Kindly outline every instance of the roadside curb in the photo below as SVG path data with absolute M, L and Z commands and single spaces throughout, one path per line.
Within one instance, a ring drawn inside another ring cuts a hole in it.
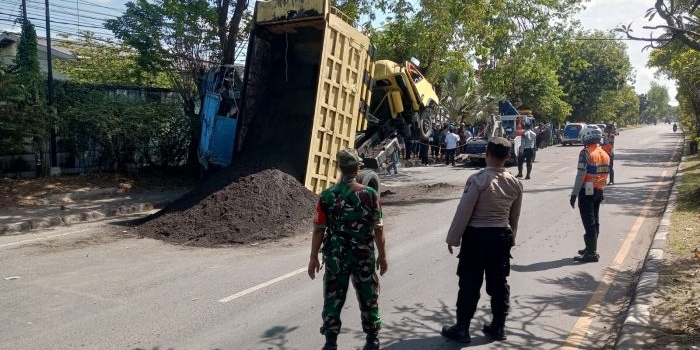
M 57 226 L 74 224 L 84 222 L 98 221 L 102 219 L 122 216 L 136 214 L 162 208 L 178 198 L 172 198 L 148 202 L 139 202 L 122 205 L 115 207 L 92 210 L 86 210 L 79 212 L 74 212 L 63 215 L 54 215 L 41 218 L 34 218 L 6 224 L 0 224 L 0 235 L 17 234 L 38 229 L 43 229 Z
M 663 215 L 646 256 L 636 288 L 617 338 L 614 349 L 619 350 L 634 350 L 639 349 L 646 345 L 647 340 L 643 335 L 647 334 L 650 327 L 653 301 L 655 293 L 658 287 L 659 269 L 664 257 L 664 251 L 666 247 L 667 237 L 670 228 L 671 218 L 676 206 L 678 191 L 678 185 L 682 176 L 682 165 L 684 157 L 682 157 L 672 176 L 672 186 Z

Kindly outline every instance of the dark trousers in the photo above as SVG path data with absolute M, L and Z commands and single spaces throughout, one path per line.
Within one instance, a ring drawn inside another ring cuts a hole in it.
M 531 172 L 532 168 L 532 162 L 534 154 L 534 149 L 530 148 L 527 148 L 523 150 L 523 154 L 522 155 L 518 157 L 518 174 L 522 174 L 523 165 L 524 161 L 527 165 L 527 176 L 529 176 Z
M 439 151 L 440 147 L 438 143 L 434 142 L 435 143 L 431 144 L 431 154 L 433 158 L 438 158 L 439 156 Z
M 600 205 L 603 199 L 603 190 L 595 189 L 593 195 L 585 195 L 585 190 L 581 189 L 578 196 L 578 204 L 580 215 L 585 231 L 584 238 L 587 248 L 592 244 L 591 250 L 596 252 L 597 246 L 597 236 L 598 238 L 600 224 L 599 219 L 599 213 Z
M 610 161 L 609 166 L 609 170 L 608 181 L 612 183 L 614 182 L 614 172 L 613 168 L 614 160 L 614 153 L 610 153 L 609 155 Z
M 429 145 L 427 143 L 421 142 L 420 143 L 420 151 L 419 153 L 421 161 L 422 164 L 426 165 L 429 163 L 428 156 Z
M 491 298 L 490 302 L 494 325 L 500 326 L 504 325 L 509 307 L 509 297 L 510 293 L 506 278 L 510 271 L 510 251 L 512 243 L 512 231 L 507 228 L 480 228 L 468 227 L 462 239 L 457 273 L 459 277 L 459 289 L 457 301 L 457 323 L 465 326 L 469 324 L 475 313 L 480 295 L 480 291 L 485 275 L 486 283 L 486 292 Z
M 446 153 L 445 164 L 448 165 L 450 164 L 454 165 L 455 163 L 455 155 L 456 149 L 445 149 Z

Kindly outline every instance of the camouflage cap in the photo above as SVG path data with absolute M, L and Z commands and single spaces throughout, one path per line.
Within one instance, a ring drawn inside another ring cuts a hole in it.
M 511 152 L 511 142 L 505 138 L 501 137 L 494 137 L 489 140 L 487 147 L 487 151 L 494 156 L 499 158 L 503 158 L 508 156 Z
M 362 160 L 355 149 L 347 148 L 339 151 L 336 156 L 337 161 L 339 166 L 343 167 L 357 165 L 363 165 Z

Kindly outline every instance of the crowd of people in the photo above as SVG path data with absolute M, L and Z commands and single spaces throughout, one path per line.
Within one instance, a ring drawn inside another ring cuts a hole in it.
M 483 136 L 484 127 L 462 123 L 458 126 L 454 123 L 443 123 L 434 125 L 428 140 L 407 139 L 401 136 L 397 136 L 399 144 L 399 150 L 397 154 L 390 155 L 387 160 L 387 172 L 398 174 L 397 166 L 401 159 L 409 160 L 414 159 L 419 159 L 422 165 L 438 164 L 455 165 L 455 160 L 459 155 L 467 153 L 467 141 L 475 137 Z M 535 159 L 536 151 L 560 143 L 563 128 L 558 128 L 549 123 L 540 123 L 532 126 L 525 123 L 524 127 L 531 132 L 526 141 L 526 145 L 518 158 L 519 173 L 522 178 L 523 165 L 527 165 L 530 170 Z M 603 143 L 616 135 L 613 125 L 608 125 L 604 131 Z M 530 136 L 535 137 L 530 140 Z M 525 178 L 529 177 L 526 173 Z M 505 137 L 511 140 L 513 138 Z

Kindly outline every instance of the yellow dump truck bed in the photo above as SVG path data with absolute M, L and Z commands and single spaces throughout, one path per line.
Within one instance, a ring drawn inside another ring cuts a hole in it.
M 318 193 L 335 182 L 339 174 L 335 159 L 337 151 L 346 147 L 354 147 L 356 132 L 366 127 L 361 110 L 370 100 L 372 63 L 369 39 L 332 10 L 327 0 L 274 0 L 256 2 L 254 18 L 255 24 L 249 43 L 245 75 L 245 88 L 239 147 L 258 149 L 262 152 L 280 152 L 281 161 L 291 168 L 294 175 L 310 190 Z

